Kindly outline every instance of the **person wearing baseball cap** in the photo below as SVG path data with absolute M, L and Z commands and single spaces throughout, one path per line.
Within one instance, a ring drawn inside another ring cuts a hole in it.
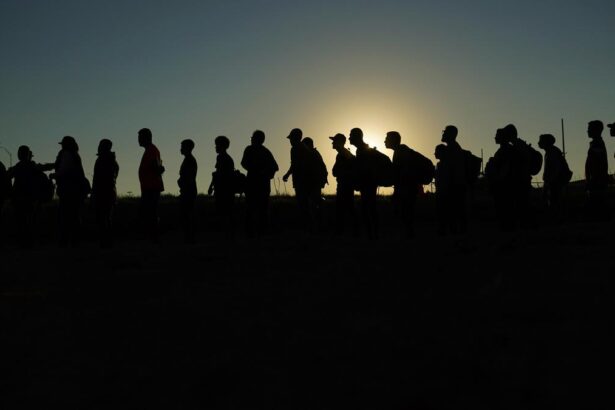
M 354 234 L 357 230 L 357 225 L 354 201 L 354 193 L 356 174 L 356 158 L 345 146 L 346 138 L 342 133 L 338 133 L 328 138 L 332 141 L 332 148 L 337 151 L 335 163 L 332 169 L 332 173 L 337 182 L 336 191 L 336 203 L 335 207 L 336 217 L 336 233 L 341 234 L 344 232 L 346 222 L 350 221 Z
M 314 221 L 314 217 L 310 208 L 310 193 L 312 189 L 310 170 L 310 161 L 312 156 L 308 146 L 302 143 L 303 134 L 301 129 L 293 128 L 287 137 L 291 143 L 290 158 L 291 165 L 283 177 L 283 181 L 287 182 L 289 177 L 292 175 L 294 190 L 301 221 L 308 231 L 312 229 Z

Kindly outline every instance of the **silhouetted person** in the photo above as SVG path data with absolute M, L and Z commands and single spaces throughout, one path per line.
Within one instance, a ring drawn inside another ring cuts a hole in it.
M 364 225 L 368 239 L 377 239 L 379 231 L 379 221 L 377 207 L 377 192 L 378 184 L 376 176 L 375 169 L 370 150 L 373 150 L 363 141 L 363 131 L 359 128 L 354 128 L 350 130 L 349 139 L 349 143 L 356 148 L 357 183 L 361 196 L 360 205 L 361 203 L 361 212 Z
M 18 240 L 21 247 L 31 247 L 33 244 L 33 234 L 35 215 L 41 201 L 48 193 L 42 191 L 51 186 L 52 190 L 54 188 L 44 171 L 49 171 L 54 169 L 55 164 L 38 164 L 33 161 L 33 155 L 28 146 L 19 146 L 17 155 L 19 161 L 7 171 L 8 177 L 13 180 L 12 193 L 12 203 L 14 210 L 17 229 Z M 53 195 L 53 191 L 49 194 Z
M 81 221 L 80 216 L 84 201 L 90 193 L 90 188 L 89 183 L 86 178 L 79 152 L 79 148 L 74 138 L 70 136 L 65 136 L 60 143 L 61 149 L 56 159 L 54 168 L 55 172 L 51 175 L 56 181 L 57 186 L 59 225 L 59 241 L 61 246 L 76 246 L 79 242 L 79 232 Z
M 332 137 L 328 137 L 332 140 L 332 146 L 337 152 L 335 163 L 332 169 L 332 175 L 337 179 L 336 194 L 336 233 L 343 233 L 346 226 L 347 221 L 351 222 L 353 233 L 356 233 L 357 225 L 354 201 L 354 192 L 357 181 L 356 158 L 345 146 L 346 138 L 343 134 L 339 133 Z
M 307 137 L 301 141 L 308 147 L 310 153 L 309 180 L 309 205 L 315 220 L 317 227 L 319 228 L 322 221 L 322 190 L 328 183 L 328 171 L 325 163 L 321 155 L 314 145 L 313 138 Z
M 612 123 L 607 125 L 609 127 L 610 131 L 610 135 L 611 137 L 615 137 L 615 123 Z
M 606 206 L 606 192 L 608 184 L 608 162 L 607 153 L 604 141 L 602 138 L 602 134 L 604 126 L 600 120 L 589 121 L 587 130 L 588 136 L 591 140 L 585 165 L 586 187 L 589 197 L 588 201 L 590 216 L 597 219 L 604 219 L 607 217 Z
M 247 171 L 246 202 L 247 208 L 246 227 L 248 236 L 260 236 L 265 232 L 268 219 L 268 212 L 270 192 L 270 182 L 279 168 L 271 152 L 264 146 L 265 136 L 264 132 L 260 130 L 255 130 L 251 138 L 251 144 L 245 148 L 241 162 L 242 167 Z
M 197 193 L 197 188 L 196 179 L 198 168 L 197 162 L 192 152 L 196 144 L 190 139 L 186 139 L 181 142 L 180 153 L 184 156 L 179 173 L 179 178 L 177 182 L 180 190 L 179 203 L 180 201 L 180 211 L 184 234 L 184 239 L 186 243 L 195 243 L 195 222 L 194 218 Z
M 393 200 L 398 214 L 401 215 L 405 228 L 407 237 L 412 237 L 414 234 L 414 215 L 417 197 L 422 187 L 417 173 L 418 169 L 417 156 L 415 152 L 406 145 L 401 143 L 401 137 L 399 133 L 395 131 L 391 131 L 386 133 L 385 142 L 385 147 L 394 151 L 392 162 L 394 170 L 394 187 Z
M 4 232 L 3 225 L 3 212 L 5 201 L 9 198 L 11 189 L 11 184 L 9 176 L 6 168 L 2 162 L 0 162 L 0 247 L 2 246 L 4 241 L 5 235 L 1 234 Z
M 543 185 L 543 196 L 545 200 L 549 214 L 558 221 L 562 216 L 561 199 L 566 184 L 570 181 L 571 173 L 567 163 L 560 149 L 555 146 L 555 137 L 550 134 L 544 134 L 539 136 L 538 146 L 545 151 L 544 160 Z
M 444 170 L 448 174 L 440 176 L 447 179 L 447 186 L 446 193 L 443 199 L 447 203 L 445 206 L 447 230 L 451 233 L 465 233 L 467 229 L 466 202 L 467 192 L 466 159 L 465 153 L 457 141 L 458 131 L 457 126 L 449 125 L 443 130 L 441 140 L 447 147 Z
M 315 216 L 310 199 L 313 195 L 314 185 L 314 179 L 311 171 L 310 173 L 313 155 L 308 146 L 302 143 L 302 139 L 303 135 L 301 129 L 294 128 L 287 137 L 290 141 L 291 147 L 290 155 L 291 159 L 291 164 L 283 179 L 286 182 L 291 174 L 293 179 L 293 186 L 299 211 L 301 222 L 304 228 L 308 230 L 312 230 Z
M 531 222 L 532 216 L 530 213 L 530 197 L 532 189 L 531 181 L 532 179 L 531 168 L 528 144 L 518 137 L 518 133 L 516 128 L 513 124 L 509 124 L 503 128 L 506 140 L 511 144 L 511 180 L 510 180 L 512 192 L 512 210 L 513 229 L 522 226 L 526 226 Z
M 436 191 L 435 194 L 436 198 L 437 230 L 439 235 L 446 235 L 450 230 L 449 222 L 450 212 L 448 208 L 450 206 L 451 202 L 448 197 L 450 190 L 450 171 L 447 167 L 451 164 L 447 159 L 448 150 L 446 144 L 438 144 L 435 149 L 434 155 L 437 161 L 435 171 L 434 179 Z
M 113 245 L 113 239 L 112 224 L 113 212 L 117 199 L 116 182 L 119 172 L 119 166 L 116 160 L 115 153 L 111 151 L 112 147 L 112 142 L 107 139 L 102 139 L 99 143 L 97 153 L 97 158 L 94 168 L 91 199 L 94 206 L 98 226 L 99 242 L 101 247 L 108 248 Z
M 141 190 L 140 213 L 140 217 L 142 228 L 147 236 L 155 242 L 158 240 L 158 206 L 161 194 L 164 190 L 164 186 L 162 176 L 164 169 L 158 148 L 152 143 L 152 132 L 148 128 L 144 128 L 138 131 L 138 144 L 145 149 L 138 170 Z
M 503 129 L 497 129 L 495 136 L 495 142 L 499 147 L 495 154 L 487 163 L 485 169 L 485 174 L 490 192 L 494 198 L 496 213 L 501 231 L 507 232 L 513 230 L 513 181 L 512 174 L 513 151 L 511 146 Z
M 228 233 L 230 237 L 234 237 L 234 222 L 233 218 L 234 196 L 234 161 L 227 152 L 230 145 L 230 140 L 224 136 L 219 136 L 215 138 L 215 148 L 217 155 L 215 170 L 212 174 L 212 179 L 207 193 L 214 196 L 216 212 L 218 216 L 218 220 L 221 225 L 222 230 Z

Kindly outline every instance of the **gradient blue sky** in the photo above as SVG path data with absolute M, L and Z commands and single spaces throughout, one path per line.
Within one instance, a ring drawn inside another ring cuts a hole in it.
M 118 191 L 138 193 L 137 167 L 142 153 L 137 144 L 137 129 L 151 127 L 167 170 L 164 176 L 167 192 L 177 193 L 176 181 L 180 162 L 179 141 L 189 137 L 196 141 L 195 155 L 199 161 L 199 191 L 206 191 L 215 159 L 213 140 L 219 134 L 231 138 L 231 153 L 237 166 L 254 128 L 266 131 L 266 142 L 281 166 L 280 179 L 289 164 L 289 148 L 286 136 L 291 128 L 300 127 L 311 137 L 331 168 L 335 154 L 327 137 L 356 126 L 364 128 L 368 142 L 382 149 L 385 131 L 398 130 L 406 144 L 431 156 L 446 123 L 459 126 L 461 145 L 479 154 L 482 147 L 487 158 L 497 149 L 492 139 L 497 128 L 514 122 L 523 138 L 536 145 L 539 133 L 554 133 L 560 142 L 560 118 L 565 118 L 568 157 L 577 179 L 581 176 L 588 143 L 585 126 L 592 119 L 615 122 L 615 1 L 606 1 L 292 1 L 87 1 L 0 0 L 0 38 L 2 61 L 0 65 L 0 144 L 15 154 L 20 144 L 30 145 L 38 162 L 54 161 L 62 135 L 77 137 L 87 174 L 91 176 L 98 139 L 111 138 L 121 167 Z M 605 134 L 611 164 L 615 142 Z M 0 160 L 8 164 L 7 156 L 0 151 Z

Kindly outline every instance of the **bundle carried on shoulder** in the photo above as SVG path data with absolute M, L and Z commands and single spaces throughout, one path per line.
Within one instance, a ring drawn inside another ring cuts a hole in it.
M 414 165 L 414 170 L 416 177 L 417 182 L 423 185 L 427 185 L 431 183 L 435 175 L 435 167 L 432 161 L 419 152 L 410 149 L 412 155 L 411 160 Z
M 370 148 L 369 154 L 371 161 L 374 174 L 375 180 L 378 186 L 385 187 L 389 187 L 393 186 L 394 182 L 394 176 L 395 174 L 392 161 L 387 155 L 379 151 L 375 148 Z

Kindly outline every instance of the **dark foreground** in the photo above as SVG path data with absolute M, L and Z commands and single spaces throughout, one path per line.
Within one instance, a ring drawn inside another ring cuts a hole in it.
M 426 236 L 421 240 L 404 241 L 391 229 L 380 242 L 320 235 L 298 235 L 292 228 L 255 242 L 240 237 L 233 243 L 219 240 L 214 232 L 202 233 L 197 245 L 185 247 L 178 244 L 179 232 L 170 232 L 156 245 L 134 238 L 125 238 L 112 250 L 100 251 L 94 242 L 86 242 L 78 249 L 60 249 L 48 242 L 29 252 L 12 248 L 2 251 L 0 308 L 1 324 L 2 408 L 131 409 L 169 408 L 174 409 L 328 409 L 351 408 L 390 409 L 444 409 L 611 408 L 612 367 L 607 359 L 612 355 L 613 239 L 614 225 L 575 221 L 560 227 L 544 227 L 515 234 L 495 235 L 493 227 L 475 217 L 474 230 L 465 240 L 436 237 L 427 217 L 421 227 Z

